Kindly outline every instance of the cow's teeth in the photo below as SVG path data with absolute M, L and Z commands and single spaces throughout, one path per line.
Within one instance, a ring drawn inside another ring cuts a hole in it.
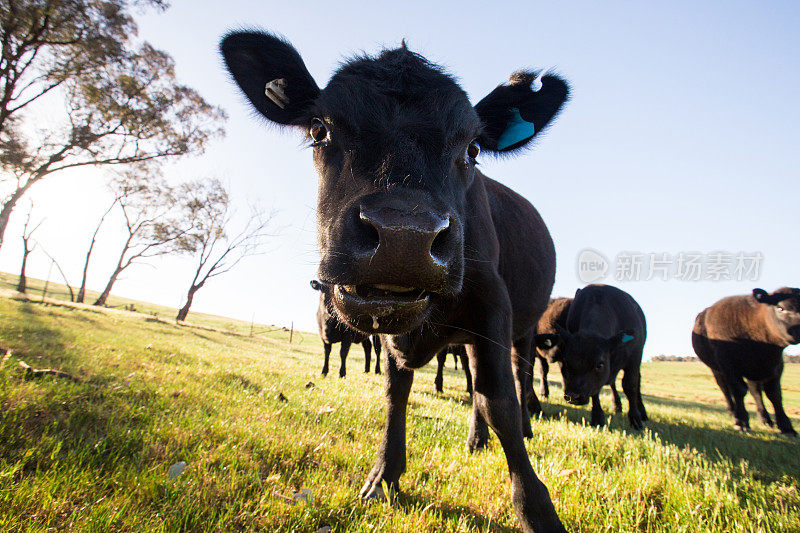
M 415 290 L 415 288 L 395 285 L 389 284 L 377 284 L 372 286 L 377 289 L 391 292 L 402 293 L 411 292 Z

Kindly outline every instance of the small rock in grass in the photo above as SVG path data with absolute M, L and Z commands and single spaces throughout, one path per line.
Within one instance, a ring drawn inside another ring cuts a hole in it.
M 326 525 L 317 530 L 315 533 L 330 533 L 331 529 L 330 526 L 328 526 Z
M 318 412 L 318 414 L 325 414 L 330 413 L 335 411 L 335 408 L 332 407 L 328 405 L 321 407 Z
M 310 389 L 315 387 L 315 383 L 312 381 L 310 381 L 306 383 L 305 386 L 306 389 Z
M 300 502 L 313 503 L 313 495 L 309 489 L 304 488 L 292 495 L 292 500 L 296 502 Z
M 277 397 L 277 400 L 281 402 L 288 402 L 288 398 L 282 394 L 280 391 Z
M 168 471 L 168 475 L 170 480 L 174 480 L 175 479 L 182 474 L 186 467 L 187 463 L 183 461 L 174 464 L 170 467 Z

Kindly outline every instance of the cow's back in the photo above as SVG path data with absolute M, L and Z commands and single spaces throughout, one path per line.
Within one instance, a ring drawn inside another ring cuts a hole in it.
M 536 334 L 558 334 L 556 324 L 563 328 L 566 328 L 566 321 L 572 299 L 561 297 L 549 300 L 548 306 L 546 310 L 538 321 Z
M 578 292 L 569 307 L 567 323 L 567 329 L 572 332 L 581 331 L 586 331 L 609 337 L 624 329 L 630 329 L 634 331 L 634 340 L 627 344 L 631 346 L 643 346 L 646 339 L 646 320 L 642 309 L 632 296 L 618 288 L 608 285 L 595 284 L 584 287 Z
M 499 245 L 498 270 L 507 287 L 514 315 L 513 336 L 519 338 L 532 330 L 547 307 L 555 278 L 555 249 L 547 227 L 538 212 L 530 202 L 509 188 L 489 178 L 481 176 L 485 181 L 492 217 Z

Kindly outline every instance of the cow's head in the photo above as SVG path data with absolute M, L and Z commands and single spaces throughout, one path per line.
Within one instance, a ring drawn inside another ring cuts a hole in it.
M 537 348 L 551 349 L 558 347 L 554 359 L 560 365 L 563 382 L 564 397 L 569 402 L 578 405 L 585 405 L 592 396 L 596 395 L 611 377 L 611 352 L 634 339 L 634 332 L 630 330 L 623 330 L 609 338 L 582 332 L 571 333 L 556 324 L 557 334 L 539 334 L 535 338 Z
M 784 336 L 789 344 L 795 344 L 800 343 L 800 289 L 796 288 L 783 287 L 778 289 L 772 293 L 768 293 L 762 289 L 757 288 L 752 291 L 753 297 L 760 303 L 769 306 L 769 311 L 771 316 L 772 322 L 781 335 Z
M 227 34 L 220 47 L 230 74 L 256 109 L 272 122 L 301 129 L 310 144 L 319 178 L 318 212 L 319 278 L 330 288 L 335 311 L 351 326 L 364 332 L 404 333 L 423 323 L 437 299 L 452 297 L 461 291 L 464 275 L 464 237 L 467 212 L 466 194 L 474 179 L 479 152 L 512 153 L 523 148 L 546 127 L 568 97 L 568 84 L 554 75 L 543 75 L 538 92 L 531 88 L 539 73 L 525 72 L 513 75 L 509 83 L 498 87 L 473 107 L 459 85 L 440 68 L 405 47 L 385 51 L 376 57 L 360 57 L 343 64 L 323 90 L 313 80 L 297 51 L 286 41 L 267 33 L 246 31 Z

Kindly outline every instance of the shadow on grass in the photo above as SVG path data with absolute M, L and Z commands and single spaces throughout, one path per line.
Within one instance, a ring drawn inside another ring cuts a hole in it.
M 749 472 L 762 482 L 773 482 L 783 480 L 787 475 L 798 481 L 800 470 L 800 440 L 782 435 L 774 428 L 766 427 L 752 416 L 751 421 L 754 431 L 744 433 L 734 429 L 732 417 L 728 428 L 713 427 L 696 423 L 666 420 L 653 413 L 654 409 L 649 409 L 650 420 L 644 425 L 666 444 L 671 444 L 681 448 L 693 448 L 711 462 L 729 461 L 733 463 L 747 462 Z M 590 426 L 590 406 L 580 407 L 541 400 L 545 418 L 561 418 L 577 424 Z M 709 411 L 716 415 L 728 416 L 727 410 L 718 406 L 686 400 L 648 396 L 642 396 L 646 407 L 667 407 Z M 625 395 L 620 390 L 623 401 L 623 412 L 614 414 L 611 409 L 605 409 L 609 422 L 606 427 L 608 431 L 625 431 L 634 438 L 643 435 L 630 427 L 627 415 L 628 404 Z M 551 382 L 551 397 L 560 397 L 560 386 L 553 387 Z M 604 408 L 610 408 L 612 404 L 609 397 L 603 401 Z M 735 468 L 732 473 L 734 477 L 742 477 L 742 472 Z
M 465 517 L 468 522 L 470 527 L 480 531 L 487 531 L 507 533 L 517 532 L 516 528 L 503 527 L 491 519 L 467 507 L 429 500 L 419 495 L 406 493 L 401 490 L 397 496 L 394 505 L 404 508 L 409 511 L 413 511 L 416 509 L 427 509 L 426 513 L 437 514 L 441 517 L 442 521 L 449 521 L 452 523 L 457 523 Z

